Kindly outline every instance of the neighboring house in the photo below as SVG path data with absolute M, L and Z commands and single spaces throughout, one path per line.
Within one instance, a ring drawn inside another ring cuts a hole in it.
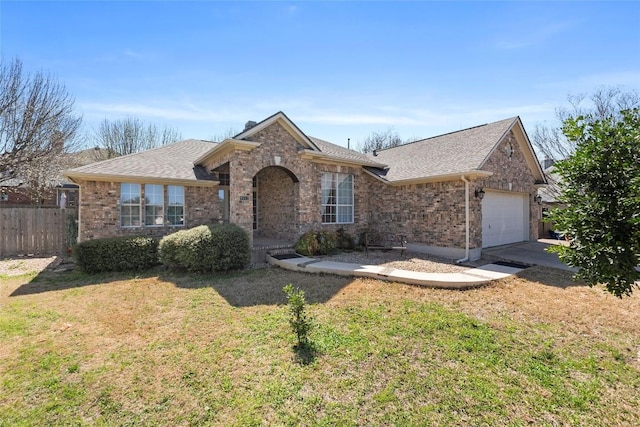
M 28 184 L 24 183 L 20 178 L 12 178 L 10 179 L 0 180 L 0 208 L 7 206 L 32 206 L 36 205 L 41 206 L 56 206 L 56 191 L 53 187 L 47 191 L 42 191 L 40 200 L 34 201 L 33 191 L 29 188 Z
M 540 201 L 542 212 L 542 216 L 539 227 L 539 238 L 556 238 L 557 236 L 554 230 L 554 223 L 545 219 L 550 211 L 556 208 L 563 206 L 558 199 L 561 192 L 560 183 L 561 177 L 555 170 L 554 161 L 546 158 L 543 162 L 543 171 L 547 182 L 546 186 L 539 189 L 538 194 L 540 197 Z
M 157 236 L 197 225 L 227 221 L 243 227 L 252 238 L 265 237 L 293 242 L 307 230 L 325 229 L 335 231 L 341 228 L 355 236 L 366 229 L 407 235 L 410 250 L 461 258 L 479 259 L 482 248 L 537 238 L 540 209 L 535 200 L 538 187 L 545 184 L 545 179 L 520 119 L 516 117 L 368 154 L 364 154 L 306 135 L 281 111 L 258 123 L 248 122 L 244 132 L 218 143 L 196 140 L 188 140 L 150 150 L 68 170 L 65 175 L 80 186 L 79 240 L 122 235 L 143 234 Z
M 63 154 L 60 160 L 52 165 L 48 165 L 51 175 L 46 186 L 35 193 L 23 177 L 16 177 L 8 179 L 0 179 L 0 208 L 4 206 L 60 206 L 63 193 L 65 198 L 65 207 L 72 208 L 77 207 L 78 193 L 79 188 L 77 184 L 68 182 L 62 175 L 62 170 L 72 166 L 83 166 L 104 159 L 108 154 L 107 150 L 96 147 L 76 152 Z M 41 200 L 33 200 L 39 196 Z

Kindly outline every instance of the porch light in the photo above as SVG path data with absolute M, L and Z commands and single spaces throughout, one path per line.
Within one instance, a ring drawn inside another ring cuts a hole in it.
M 484 198 L 485 192 L 482 187 L 478 189 L 476 189 L 474 195 L 475 193 L 475 197 L 480 199 L 482 200 Z
M 542 201 L 542 197 L 539 195 L 535 195 L 534 197 L 534 201 L 538 204 L 540 205 Z

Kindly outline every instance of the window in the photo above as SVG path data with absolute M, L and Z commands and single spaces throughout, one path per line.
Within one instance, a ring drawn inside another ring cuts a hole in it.
M 229 186 L 230 184 L 230 174 L 226 172 L 220 172 L 218 175 L 219 185 L 222 186 Z
M 184 187 L 180 186 L 173 186 L 169 185 L 167 188 L 168 201 L 167 212 L 167 220 L 170 225 L 184 225 Z
M 141 188 L 140 184 L 121 183 L 120 201 L 121 221 L 121 227 L 137 227 L 141 226 Z
M 338 173 L 324 173 L 322 176 L 321 188 L 322 206 L 322 223 L 353 223 L 353 175 L 342 174 Z
M 145 207 L 145 226 L 160 226 L 164 225 L 164 204 L 163 185 L 151 184 L 145 184 L 144 191 Z
M 184 225 L 184 187 L 180 186 L 166 186 L 167 205 L 165 210 L 165 187 L 160 184 L 142 184 L 120 183 L 120 221 L 121 227 L 139 227 L 143 226 L 156 227 L 160 227 L 166 224 L 177 226 Z M 144 198 L 144 204 L 141 202 Z M 140 192 L 144 189 L 144 193 Z

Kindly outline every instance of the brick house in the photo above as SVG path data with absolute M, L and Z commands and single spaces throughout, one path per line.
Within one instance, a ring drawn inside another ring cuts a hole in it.
M 220 143 L 197 140 L 188 140 L 139 153 L 120 157 L 66 171 L 65 175 L 80 186 L 79 218 L 79 240 L 111 236 L 137 234 L 161 236 L 177 230 L 203 224 L 229 221 L 245 229 L 253 239 L 270 239 L 293 242 L 307 230 L 322 229 L 335 231 L 341 228 L 355 236 L 365 229 L 406 235 L 410 250 L 458 258 L 479 259 L 482 248 L 537 238 L 540 209 L 534 197 L 545 179 L 520 119 L 516 117 L 368 154 L 361 153 L 306 135 L 281 111 L 258 123 L 248 122 L 243 132 Z

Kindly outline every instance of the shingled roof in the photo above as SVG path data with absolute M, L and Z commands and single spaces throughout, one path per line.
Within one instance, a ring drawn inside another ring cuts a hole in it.
M 479 171 L 484 162 L 498 143 L 519 119 L 515 117 L 499 121 L 421 140 L 377 152 L 375 157 L 372 152 L 368 154 L 370 158 L 387 165 L 387 169 L 379 169 L 371 168 L 368 170 L 385 181 L 392 182 L 405 181 L 432 177 L 451 176 L 457 174 L 466 174 L 470 172 Z
M 117 177 L 123 179 L 132 179 L 132 180 L 153 178 L 169 181 L 214 181 L 213 177 L 201 166 L 194 166 L 194 161 L 218 143 L 193 139 L 189 139 L 142 152 L 123 156 L 67 170 L 64 174 L 71 179 L 78 178 L 89 178 L 96 179 Z
M 332 143 L 305 135 L 281 111 L 235 137 L 245 137 L 277 121 L 284 125 L 306 148 L 301 153 L 311 159 L 316 158 L 359 165 L 385 182 L 398 183 L 415 180 L 434 179 L 459 175 L 490 175 L 480 169 L 502 138 L 517 124 L 521 124 L 520 119 L 516 117 L 417 141 L 389 149 L 377 151 L 376 155 L 360 153 Z M 198 183 L 205 186 L 216 182 L 200 163 L 218 148 L 222 149 L 227 144 L 244 142 L 233 138 L 220 143 L 191 139 L 150 150 L 83 166 L 65 171 L 65 176 L 72 180 L 77 179 L 105 180 L 110 179 L 141 181 L 151 178 L 160 181 L 177 181 Z M 527 145 L 529 139 L 524 135 Z
M 378 159 L 370 157 L 363 153 L 358 152 L 314 137 L 308 137 L 326 157 L 341 161 L 345 161 L 362 165 L 367 166 L 380 167 L 384 166 L 384 162 L 378 161 Z

